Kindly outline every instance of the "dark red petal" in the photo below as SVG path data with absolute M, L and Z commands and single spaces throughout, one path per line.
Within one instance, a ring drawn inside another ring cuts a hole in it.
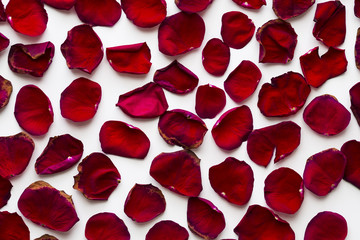
M 305 12 L 314 4 L 315 0 L 273 0 L 273 10 L 278 17 L 284 20 L 298 16 L 304 13 Z
M 246 46 L 254 35 L 255 26 L 251 19 L 249 19 L 247 15 L 241 12 L 235 11 L 230 12 L 223 13 L 222 20 L 221 35 L 224 42 L 226 44 L 231 48 L 240 49 Z
M 29 74 L 36 77 L 42 77 L 44 73 L 49 67 L 52 61 L 54 54 L 55 49 L 54 45 L 50 42 L 43 42 L 45 43 L 29 44 L 30 45 L 16 44 L 11 47 L 8 57 L 8 63 L 10 68 L 13 72 Z
M 163 114 L 168 108 L 168 104 L 164 93 L 162 88 L 156 84 L 152 82 L 150 82 L 141 87 L 135 89 L 119 96 L 119 100 L 116 106 L 120 107 L 121 110 L 128 115 L 135 118 L 154 118 L 159 116 Z
M 0 52 L 7 48 L 10 42 L 10 41 L 7 37 L 0 33 Z
M 349 111 L 340 103 L 337 100 L 334 96 L 328 95 L 323 95 L 317 97 L 310 102 L 306 107 L 303 113 L 303 118 L 306 124 L 313 130 L 318 133 L 326 136 L 330 136 L 335 135 L 343 131 L 348 125 L 350 121 L 351 115 Z
M 143 185 L 139 184 L 135 184 L 135 185 L 130 191 L 126 199 L 124 209 L 125 214 L 134 221 L 141 223 L 149 221 L 156 217 L 165 211 L 166 205 L 165 199 L 160 189 L 156 187 L 151 184 Z
M 119 3 L 115 0 L 76 0 L 74 7 L 77 14 L 80 20 L 86 23 L 97 26 L 113 26 L 120 19 L 121 15 L 121 7 Z
M 262 114 L 267 117 L 280 117 L 292 115 L 299 111 L 305 103 L 308 96 L 311 90 L 309 85 L 306 82 L 304 78 L 301 74 L 294 72 L 288 72 L 284 74 L 271 79 L 271 84 L 267 83 L 263 84 L 260 90 L 258 98 L 258 106 Z
M 224 113 L 214 125 L 212 131 L 212 135 L 216 144 L 221 148 L 227 150 L 232 150 L 237 148 L 241 146 L 242 142 L 246 141 L 249 135 L 253 129 L 253 120 L 251 112 L 249 108 L 245 105 L 233 108 Z
M 312 239 L 321 240 L 345 240 L 347 235 L 348 231 L 347 223 L 344 217 L 334 212 L 325 211 L 319 213 L 313 218 L 311 220 L 308 224 L 305 233 L 304 240 L 314 240 Z
M 145 42 L 136 44 L 119 46 L 116 47 L 106 48 L 106 55 L 107 59 L 114 70 L 121 73 L 145 74 L 149 72 L 152 64 L 150 61 L 151 59 L 151 53 L 149 48 Z
M 175 3 L 178 8 L 182 11 L 189 13 L 192 13 L 199 12 L 204 10 L 211 4 L 213 0 L 199 0 L 195 1 L 191 0 L 175 0 Z
M 252 95 L 257 87 L 260 80 L 262 76 L 260 69 L 252 62 L 247 60 L 243 60 L 228 76 L 224 83 L 224 88 L 227 93 L 231 99 L 237 103 L 239 103 L 247 98 Z
M 360 18 L 360 0 L 354 0 L 354 13 L 356 17 Z
M 345 15 L 345 6 L 339 1 L 326 1 L 328 2 L 318 3 L 317 6 L 314 19 L 315 24 L 313 30 L 313 36 L 327 46 L 330 47 L 330 46 L 334 47 L 338 46 L 344 42 L 346 32 Z
M 200 167 L 200 160 L 194 153 L 189 150 L 182 150 L 177 152 L 167 153 L 162 153 L 155 157 L 151 164 L 150 171 L 150 175 L 159 183 L 164 187 L 172 191 L 185 196 L 198 196 L 202 190 L 201 176 Z
M 64 232 L 70 230 L 79 219 L 76 213 L 71 196 L 67 195 L 64 191 L 60 191 L 43 181 L 36 181 L 27 188 L 24 191 L 20 197 L 18 203 L 18 208 L 24 216 L 35 223 L 53 230 Z
M 346 165 L 344 175 L 344 179 L 360 189 L 360 142 L 359 142 L 355 140 L 351 140 L 343 144 L 341 148 L 341 152 L 345 155 L 347 162 L 346 160 Z
M 85 237 L 89 240 L 97 240 L 101 239 L 112 240 L 130 240 L 130 234 L 127 227 L 124 222 L 117 216 L 113 213 L 106 212 L 102 212 L 94 215 L 88 219 L 85 228 Z
M 12 83 L 8 80 L 4 78 L 0 75 L 0 109 L 4 108 L 8 103 L 13 90 Z
M 259 62 L 266 63 L 282 63 L 284 64 L 292 60 L 294 53 L 295 48 L 297 44 L 297 34 L 289 23 L 285 21 L 280 19 L 270 20 L 257 30 L 256 37 L 257 40 L 260 44 L 259 58 Z
M 318 196 L 325 196 L 335 188 L 337 187 L 342 178 L 343 178 L 346 164 L 346 158 L 344 154 L 340 151 L 333 148 L 318 153 L 308 158 L 303 175 L 304 183 L 307 189 L 308 189 Z
M 275 163 L 283 159 L 289 155 L 299 146 L 300 142 L 300 134 L 301 128 L 295 123 L 291 121 L 285 121 L 274 125 L 259 129 L 255 130 L 249 135 L 247 145 L 247 151 L 249 156 L 252 161 L 261 166 L 266 167 L 270 162 L 273 156 L 274 150 L 276 149 L 274 160 Z
M 97 83 L 86 78 L 83 77 L 76 79 L 61 93 L 60 104 L 61 115 L 65 118 L 69 119 L 76 122 L 86 121 L 93 118 L 97 111 L 101 98 L 102 93 L 101 86 Z
M 10 0 L 6 7 L 5 13 L 6 11 L 7 20 L 13 29 L 18 32 L 32 37 L 41 35 L 45 31 L 48 20 L 48 16 L 46 11 L 45 11 L 43 2 L 40 0 Z
M 207 72 L 215 76 L 221 76 L 224 74 L 228 67 L 230 59 L 230 51 L 229 46 L 228 46 L 219 39 L 217 38 L 211 38 L 207 43 L 204 48 L 202 52 L 202 62 L 204 67 Z
M 57 240 L 59 239 L 53 236 L 48 234 L 45 234 L 40 237 L 33 240 Z
M 141 159 L 145 158 L 149 150 L 150 146 L 150 142 L 148 138 L 143 131 L 129 124 L 119 121 L 107 121 L 102 125 L 99 136 L 102 150 L 106 153 L 131 158 L 137 158 Z
M 360 125 L 360 83 L 357 83 L 349 90 L 351 103 L 351 108 L 352 112 L 356 119 L 358 124 Z
M 208 239 L 215 239 L 224 229 L 226 224 L 223 213 L 211 202 L 205 199 L 197 197 L 190 197 L 188 201 L 187 212 L 187 216 L 188 226 L 191 231 L 203 238 Z
M 3 4 L 1 0 L 0 2 L 0 22 L 5 22 L 7 18 L 6 17 L 5 9 Z
M 196 98 L 195 109 L 197 114 L 202 118 L 208 118 L 212 119 L 213 118 L 223 110 L 226 104 L 226 99 L 225 92 L 221 89 L 213 85 L 207 84 L 208 85 L 199 86 L 196 93 Z
M 233 0 L 233 2 L 234 2 L 240 6 L 245 8 L 252 9 L 259 9 L 264 5 L 266 5 L 266 0 Z
M 159 49 L 161 53 L 168 55 L 173 56 L 185 53 L 199 47 L 204 39 L 205 29 L 205 24 L 203 20 L 197 13 L 189 14 L 182 12 L 176 14 L 165 18 L 163 22 L 160 25 L 158 33 Z
M 42 0 L 44 3 L 52 7 L 63 10 L 70 10 L 74 5 L 76 1 L 77 0 Z
M 121 4 L 124 12 L 129 20 L 133 22 L 136 26 L 140 27 L 149 28 L 153 27 L 161 23 L 165 18 L 167 13 L 166 9 L 167 5 L 165 0 L 149 0 L 145 1 L 141 0 L 121 0 Z
M 189 234 L 186 229 L 175 222 L 174 222 L 170 220 L 164 220 L 157 223 L 151 228 L 150 229 L 146 235 L 145 240 L 156 240 L 163 239 L 180 240 L 188 240 L 189 236 Z
M 0 239 L 5 240 L 30 240 L 30 232 L 28 228 L 23 220 L 16 212 L 12 213 L 6 212 L 8 211 L 2 211 L 4 212 L 0 212 Z
M 89 199 L 96 200 L 107 200 L 111 194 L 115 189 L 118 185 L 121 179 L 120 174 L 115 166 L 109 158 L 105 154 L 101 153 L 92 153 L 84 158 L 78 166 L 78 175 L 74 176 L 74 184 L 73 188 L 82 192 L 85 197 Z
M 359 70 L 360 68 L 360 28 L 358 28 L 357 33 L 355 45 L 355 60 L 356 66 Z
M 251 205 L 242 219 L 236 227 L 235 226 L 234 232 L 238 235 L 241 240 L 267 239 L 276 240 L 295 240 L 295 234 L 288 223 L 270 210 L 264 207 L 257 205 Z
M 165 68 L 159 69 L 155 72 L 153 80 L 159 85 L 163 88 L 173 93 L 180 94 L 185 94 L 191 92 L 198 84 L 199 80 L 197 76 L 191 71 L 176 60 L 175 60 Z
M 244 161 L 240 161 L 232 157 L 228 157 L 221 163 L 217 165 L 212 166 L 209 170 L 209 177 L 210 183 L 215 192 L 225 199 L 231 203 L 238 205 L 244 205 L 249 201 L 252 194 L 254 182 L 254 175 L 252 170 L 250 166 Z
M 65 59 L 66 59 L 67 65 L 70 69 L 79 69 L 87 73 L 91 74 L 94 69 L 99 65 L 104 55 L 102 42 L 91 26 L 85 24 L 76 26 L 69 31 L 68 30 L 67 38 L 61 46 L 61 51 Z
M 165 112 L 159 119 L 158 126 L 159 133 L 166 142 L 171 145 L 178 145 L 188 149 L 195 148 L 199 147 L 202 143 L 205 135 L 207 131 L 207 128 L 205 124 L 199 117 L 192 113 L 185 110 L 176 109 L 169 111 Z
M 35 169 L 38 174 L 51 174 L 60 172 L 65 170 L 71 167 L 75 164 L 81 159 L 83 152 L 83 145 L 81 141 L 75 138 L 68 134 L 52 137 L 49 140 L 47 145 L 44 150 L 41 154 L 37 159 L 35 165 Z
M 4 207 L 7 203 L 11 196 L 11 190 L 13 186 L 9 180 L 5 178 L 0 175 L 0 208 Z

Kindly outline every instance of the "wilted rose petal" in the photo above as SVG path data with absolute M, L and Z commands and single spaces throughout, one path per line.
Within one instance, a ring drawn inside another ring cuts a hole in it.
M 33 240 L 57 240 L 59 239 L 53 236 L 48 234 L 45 234 L 40 237 Z
M 163 22 L 160 25 L 158 33 L 159 49 L 161 53 L 168 55 L 173 56 L 185 53 L 199 47 L 204 39 L 205 29 L 205 24 L 203 20 L 197 13 L 189 14 L 182 12 L 176 14 L 165 18 Z
M 74 5 L 76 1 L 77 0 L 42 0 L 44 3 L 52 7 L 63 10 L 70 10 Z
M 217 38 L 211 38 L 207 43 L 204 48 L 202 52 L 202 63 L 206 71 L 211 74 L 215 76 L 221 76 L 224 74 L 228 67 L 230 59 L 230 51 L 229 46 L 228 46 L 219 39 Z
M 0 33 L 0 52 L 7 48 L 9 45 L 10 41 L 7 37 Z
M 249 201 L 252 194 L 254 182 L 254 175 L 252 170 L 250 166 L 244 161 L 240 161 L 232 157 L 228 157 L 221 163 L 217 165 L 213 166 L 209 169 L 209 177 L 210 183 L 215 192 L 225 199 L 231 203 L 238 205 L 244 205 Z
M 13 29 L 18 32 L 32 37 L 41 35 L 45 31 L 48 20 L 48 16 L 43 4 L 42 0 L 10 0 L 7 5 L 5 11 L 7 18 L 7 20 Z
M 289 155 L 299 146 L 300 142 L 300 134 L 301 128 L 295 123 L 291 121 L 285 121 L 274 125 L 259 129 L 254 130 L 248 137 L 247 147 L 247 151 L 249 156 L 252 161 L 261 166 L 266 167 L 270 162 L 273 156 L 274 150 L 276 151 L 274 158 L 275 163 L 283 159 Z
M 11 190 L 13 186 L 9 180 L 5 178 L 0 175 L 0 208 L 4 207 L 7 203 L 11 196 Z
M 174 222 L 170 220 L 164 220 L 157 223 L 151 228 L 150 229 L 146 235 L 145 240 L 152 240 L 167 239 L 171 238 L 173 240 L 188 240 L 189 236 L 189 234 L 186 229 L 175 222 Z
M 224 113 L 214 125 L 212 131 L 212 135 L 215 142 L 220 148 L 227 150 L 232 150 L 237 148 L 241 146 L 242 142 L 246 141 L 249 135 L 253 129 L 253 120 L 251 112 L 249 108 L 245 105 L 233 108 Z
M 347 235 L 348 231 L 347 223 L 344 217 L 334 212 L 325 211 L 319 213 L 311 219 L 307 226 L 305 233 L 304 240 L 314 240 L 312 239 L 321 240 L 345 240 Z
M 107 212 L 103 212 L 94 215 L 88 219 L 85 228 L 85 237 L 89 240 L 97 240 L 101 239 L 112 240 L 130 240 L 130 234 L 127 227 L 124 222 L 117 216 L 113 213 Z
M 356 17 L 360 18 L 360 0 L 354 0 L 354 13 Z
M 260 69 L 252 62 L 247 60 L 243 60 L 228 76 L 224 83 L 224 89 L 231 99 L 237 103 L 239 103 L 249 97 L 255 91 L 262 76 Z
M 61 115 L 65 118 L 69 119 L 76 122 L 86 121 L 92 119 L 96 113 L 100 102 L 102 93 L 101 86 L 97 83 L 86 78 L 83 77 L 76 79 L 61 93 L 60 104 Z
M 314 4 L 315 0 L 286 0 L 273 0 L 273 10 L 276 15 L 280 18 L 284 20 L 298 16 L 304 13 L 305 12 Z
M 190 197 L 188 201 L 187 212 L 187 220 L 189 229 L 196 234 L 205 239 L 215 239 L 224 229 L 226 224 L 223 213 L 211 202 L 205 199 L 197 197 Z
M 213 118 L 219 113 L 223 110 L 226 104 L 226 98 L 225 93 L 222 89 L 217 87 L 213 85 L 207 84 L 208 85 L 199 86 L 196 93 L 196 97 L 195 110 L 199 117 L 204 118 L 208 118 L 212 119 Z
M 18 201 L 18 208 L 25 217 L 37 224 L 57 231 L 65 232 L 71 229 L 79 219 L 75 210 L 71 196 L 67 195 L 64 191 L 60 191 L 54 188 L 46 182 L 42 181 L 37 181 L 24 190 Z
M 0 239 L 5 240 L 15 240 L 19 239 L 24 240 L 30 240 L 30 232 L 28 228 L 23 220 L 16 212 L 12 213 L 6 212 L 8 211 L 2 211 L 4 212 L 0 212 Z
M 341 148 L 341 152 L 345 155 L 347 162 L 346 160 L 346 165 L 344 175 L 344 179 L 360 189 L 360 142 L 359 142 L 355 140 L 351 140 L 343 144 Z
M 185 94 L 191 92 L 198 84 L 199 80 L 197 76 L 191 71 L 176 60 L 175 60 L 165 68 L 159 69 L 155 72 L 153 80 L 159 85 L 163 88 L 173 93 L 180 94 Z
M 360 28 L 358 28 L 357 33 L 355 45 L 355 60 L 356 66 L 359 70 L 360 68 Z
M 121 15 L 121 7 L 117 0 L 76 0 L 74 7 L 77 14 L 80 20 L 86 23 L 97 26 L 113 26 L 120 19 Z
M 264 5 L 266 5 L 266 0 L 233 0 L 233 2 L 234 2 L 240 6 L 245 8 L 252 9 L 259 9 Z
M 129 124 L 119 121 L 107 121 L 102 125 L 99 136 L 102 150 L 106 153 L 131 158 L 137 158 L 141 159 L 145 158 L 149 150 L 150 146 L 150 142 L 148 138 L 143 131 Z
M 119 100 L 116 106 L 120 107 L 121 110 L 128 115 L 135 118 L 155 118 L 163 114 L 168 108 L 168 104 L 164 93 L 162 88 L 158 85 L 152 82 L 150 82 L 141 87 L 135 89 L 119 96 Z
M 27 45 L 21 44 L 16 44 L 12 46 L 9 52 L 8 59 L 8 63 L 10 68 L 13 72 L 20 73 L 28 74 L 37 77 L 42 77 L 45 72 L 49 67 L 52 62 L 53 57 L 55 49 L 54 45 L 50 42 L 46 42 L 42 43 L 32 44 Z
M 121 73 L 145 74 L 149 72 L 152 64 L 150 61 L 151 59 L 151 53 L 149 48 L 145 42 L 136 44 L 119 46 L 116 47 L 106 48 L 106 55 L 107 59 L 114 70 Z
M 156 187 L 151 184 L 144 185 L 140 184 L 136 184 L 130 191 L 126 199 L 124 209 L 125 214 L 134 221 L 140 223 L 149 221 L 156 217 L 165 211 L 166 205 L 165 199 L 160 189 Z
M 351 108 L 352 112 L 356 119 L 358 124 L 360 125 L 360 83 L 357 83 L 349 90 L 351 103 Z
M 325 196 L 335 188 L 337 187 L 342 178 L 343 178 L 346 164 L 346 156 L 340 151 L 334 148 L 328 149 L 318 153 L 308 158 L 303 175 L 304 183 L 307 189 L 308 189 L 318 196 Z
M 340 75 L 346 71 L 348 63 L 345 54 L 345 50 L 330 47 L 328 51 L 320 57 L 318 53 L 319 47 L 315 47 L 317 48 L 312 49 L 305 54 L 300 57 L 300 62 L 303 74 L 308 84 L 314 87 L 319 87 L 329 79 Z
M 205 135 L 207 131 L 207 128 L 205 124 L 199 117 L 192 113 L 185 110 L 176 109 L 169 111 L 165 112 L 159 119 L 158 126 L 159 133 L 166 142 L 171 145 L 178 145 L 188 149 L 195 148 L 199 147 L 202 143 Z
M 213 0 L 199 0 L 195 1 L 191 0 L 175 0 L 175 3 L 178 8 L 182 11 L 189 13 L 192 13 L 199 12 L 204 10 L 211 4 Z
M 8 80 L 4 78 L 0 75 L 0 109 L 4 108 L 8 103 L 13 90 L 12 83 Z
M 257 30 L 256 37 L 257 40 L 260 44 L 259 58 L 259 62 L 264 63 L 282 63 L 284 64 L 292 60 L 294 53 L 295 48 L 297 44 L 297 34 L 289 23 L 285 21 L 280 19 L 270 20 Z
M 249 19 L 247 15 L 241 12 L 235 11 L 230 12 L 223 13 L 222 20 L 221 35 L 224 42 L 226 44 L 230 47 L 236 49 L 240 49 L 246 46 L 254 35 L 255 26 L 251 19 Z
M 260 239 L 283 240 L 295 240 L 295 234 L 291 228 L 288 222 L 282 219 L 277 215 L 267 208 L 263 207 L 259 205 L 250 205 L 246 213 L 239 223 L 235 228 L 234 231 L 239 237 L 239 239 L 246 240 Z
M 322 95 L 315 98 L 307 105 L 303 113 L 303 118 L 306 124 L 313 130 L 318 133 L 326 136 L 330 136 L 335 135 L 343 131 L 348 125 L 350 121 L 351 115 L 349 111 L 333 96 L 325 94 L 327 95 Z
M 258 106 L 262 114 L 267 117 L 280 117 L 292 115 L 298 112 L 302 107 L 305 103 L 307 98 L 311 91 L 310 87 L 306 82 L 304 78 L 301 74 L 294 72 L 288 72 L 284 74 L 271 79 L 271 84 L 267 83 L 263 84 L 260 90 L 258 98 Z
M 61 46 L 61 51 L 67 63 L 67 66 L 71 69 L 78 69 L 90 74 L 100 63 L 104 55 L 102 42 L 90 25 L 83 24 L 73 27 L 69 32 L 68 30 L 67 38 Z
M 162 153 L 155 157 L 151 164 L 150 171 L 150 175 L 159 183 L 164 187 L 176 193 L 186 196 L 198 196 L 202 190 L 201 176 L 200 167 L 200 160 L 194 153 L 189 150 L 182 150 L 177 152 L 167 153 Z
M 65 170 L 71 167 L 75 164 L 81 159 L 83 152 L 83 145 L 81 141 L 75 138 L 68 134 L 52 137 L 49 140 L 47 145 L 44 150 L 41 154 L 37 159 L 35 165 L 35 169 L 38 174 L 51 174 L 60 172 Z

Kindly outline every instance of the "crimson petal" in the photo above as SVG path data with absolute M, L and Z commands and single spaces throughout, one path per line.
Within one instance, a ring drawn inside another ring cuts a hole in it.
M 53 236 L 48 234 L 45 234 L 40 237 L 33 240 L 57 240 L 59 239 Z
M 152 240 L 167 239 L 171 238 L 173 240 L 188 240 L 189 236 L 189 234 L 186 229 L 175 222 L 174 222 L 170 220 L 164 220 L 157 223 L 150 229 L 146 235 L 145 240 Z
M 273 0 L 273 10 L 278 17 L 284 20 L 298 16 L 304 13 L 305 12 L 314 4 L 315 0 Z
M 160 25 L 158 33 L 159 49 L 161 53 L 168 55 L 173 56 L 185 53 L 199 47 L 204 39 L 205 29 L 205 24 L 203 20 L 199 15 L 195 13 L 191 14 L 187 14 L 183 12 L 180 12 L 176 14 L 165 18 L 164 20 Z
M 11 190 L 13 186 L 9 180 L 5 178 L 0 175 L 0 208 L 4 207 L 7 203 L 11 196 Z
M 10 41 L 7 37 L 0 33 L 0 52 L 7 48 L 10 42 Z
M 355 45 L 355 60 L 356 66 L 359 70 L 360 68 L 360 28 L 358 28 L 357 33 Z
M 344 179 L 360 189 L 360 142 L 359 142 L 355 140 L 351 140 L 343 144 L 341 148 L 341 152 L 345 155 L 347 162 L 346 160 L 346 165 L 344 175 Z
M 360 18 L 360 0 L 354 0 L 354 13 L 356 17 Z
M 0 75 L 0 109 L 4 108 L 8 103 L 13 90 L 12 83 L 8 80 L 4 78 Z
M 220 39 L 216 38 L 211 38 L 206 44 L 202 52 L 202 62 L 204 67 L 207 72 L 215 76 L 221 76 L 224 74 L 228 67 L 230 59 L 230 51 L 229 46 L 222 42 Z
M 266 0 L 233 0 L 233 2 L 234 2 L 240 6 L 245 8 L 252 9 L 259 9 L 264 5 L 266 5 Z
M 52 7 L 63 10 L 70 10 L 74 5 L 76 1 L 77 0 L 42 0 L 44 3 Z
M 213 118 L 219 113 L 223 110 L 226 104 L 226 99 L 225 92 L 221 89 L 213 85 L 207 84 L 208 85 L 199 86 L 196 93 L 196 100 L 195 109 L 197 114 L 202 118 L 208 118 L 212 119 Z
M 178 8 L 182 11 L 189 13 L 192 13 L 199 12 L 204 10 L 211 4 L 213 0 L 199 0 L 195 1 L 191 0 L 175 0 L 175 3 Z
M 352 112 L 356 119 L 358 124 L 360 125 L 360 83 L 357 83 L 350 89 L 349 94 L 350 92 L 351 108 Z
M 28 228 L 23 220 L 16 212 L 12 213 L 6 212 L 8 211 L 2 211 L 4 212 L 0 212 L 0 239 L 5 240 L 13 240 L 17 239 L 26 240 L 30 240 L 30 232 Z
M 1 0 L 0 2 L 0 22 L 5 22 L 6 20 L 6 15 L 4 6 Z

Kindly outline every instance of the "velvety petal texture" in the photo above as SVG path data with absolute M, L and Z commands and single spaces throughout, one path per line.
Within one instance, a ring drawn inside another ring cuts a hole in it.
M 11 190 L 13 186 L 10 181 L 6 178 L 5 178 L 0 175 L 0 208 L 4 207 L 7 203 L 11 196 Z
M 266 5 L 266 0 L 233 0 L 233 2 L 234 2 L 240 6 L 245 8 L 252 9 L 259 9 L 264 5 Z
M 211 38 L 206 44 L 202 52 L 202 63 L 206 71 L 211 74 L 215 76 L 221 76 L 224 74 L 228 67 L 230 60 L 230 50 L 228 45 L 226 44 L 221 40 L 217 38 Z
M 10 41 L 6 36 L 1 33 L 0 34 L 0 52 L 7 48 L 9 46 L 10 42 Z
M 8 103 L 13 90 L 12 84 L 11 81 L 8 80 L 4 78 L 0 75 L 0 109 L 4 108 Z
M 360 18 L 360 0 L 354 0 L 354 13 L 356 17 Z
M 192 13 L 199 12 L 204 10 L 211 4 L 213 0 L 199 0 L 195 1 L 191 0 L 175 0 L 175 3 L 178 8 L 182 11 L 189 13 Z
M 2 211 L 4 212 L 0 212 L 0 239 L 5 240 L 15 240 L 19 239 L 24 240 L 30 240 L 30 232 L 28 228 L 22 218 L 16 212 L 12 213 L 6 212 L 8 211 Z
M 351 103 L 351 110 L 356 119 L 358 124 L 360 125 L 360 83 L 356 83 L 349 91 Z
M 223 110 L 226 104 L 226 98 L 225 93 L 222 89 L 210 84 L 206 84 L 208 85 L 203 85 L 198 87 L 196 94 L 196 98 L 195 109 L 198 116 L 202 118 L 209 118 L 211 119 L 215 117 Z
M 189 236 L 189 234 L 186 229 L 175 222 L 174 222 L 170 220 L 164 220 L 157 223 L 151 228 L 150 229 L 146 235 L 145 240 L 160 240 L 158 239 L 165 240 L 188 240 Z
M 57 9 L 64 10 L 70 10 L 74 5 L 76 1 L 77 0 L 42 0 L 44 3 L 48 5 Z
M 6 17 L 5 8 L 3 3 L 2 2 L 1 0 L 0 3 L 0 22 L 5 22 L 7 18 Z
M 360 189 L 360 142 L 355 140 L 350 140 L 342 145 L 341 150 L 341 152 L 345 155 L 347 162 L 346 160 L 346 165 L 344 175 L 344 179 Z
M 273 0 L 273 9 L 275 14 L 280 18 L 284 20 L 298 16 L 304 13 L 305 12 L 314 4 L 315 0 Z

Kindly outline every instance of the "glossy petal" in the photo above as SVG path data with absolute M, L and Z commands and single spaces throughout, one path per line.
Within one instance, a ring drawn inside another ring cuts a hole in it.
M 344 175 L 344 179 L 360 189 L 360 142 L 359 142 L 355 140 L 350 140 L 342 145 L 341 150 L 341 152 L 345 155 L 347 162 L 346 160 L 346 165 Z
M 30 232 L 28 228 L 23 220 L 16 212 L 12 213 L 6 212 L 8 211 L 2 211 L 4 212 L 0 212 L 0 239 L 5 240 L 15 240 L 19 239 L 24 240 L 30 240 Z
M 7 37 L 0 33 L 0 52 L 7 48 L 9 45 L 10 41 Z
M 186 229 L 175 222 L 174 222 L 170 220 L 164 220 L 157 223 L 151 228 L 150 229 L 146 235 L 145 240 L 160 240 L 158 239 L 167 240 L 188 240 L 189 236 L 189 234 Z
M 259 9 L 264 5 L 266 5 L 266 0 L 233 0 L 233 2 L 234 2 L 240 6 L 245 8 L 252 9 Z
M 204 10 L 211 4 L 213 0 L 199 0 L 195 1 L 191 0 L 175 0 L 175 3 L 178 8 L 182 11 L 189 13 L 194 13 L 199 12 Z
M 7 203 L 11 196 L 11 190 L 13 186 L 9 180 L 5 178 L 0 175 L 0 208 L 4 207 Z
M 358 124 L 360 125 L 360 83 L 357 83 L 349 90 L 351 103 L 351 110 L 356 119 Z
M 57 9 L 64 10 L 70 10 L 74 5 L 76 1 L 77 0 L 42 0 L 44 3 L 48 5 Z
M 273 10 L 276 15 L 280 18 L 284 20 L 298 16 L 304 13 L 305 12 L 314 4 L 315 0 L 273 0 Z
M 195 110 L 199 117 L 204 118 L 208 118 L 212 119 L 213 118 L 223 110 L 226 104 L 226 98 L 225 93 L 222 89 L 217 87 L 213 85 L 207 84 L 208 85 L 203 85 L 198 87 L 196 94 L 196 99 Z
M 40 237 L 33 240 L 57 240 L 59 239 L 53 236 L 48 234 L 45 234 Z
M 4 108 L 8 103 L 11 96 L 13 90 L 12 83 L 8 80 L 4 78 L 0 75 L 0 109 Z
M 202 63 L 206 71 L 211 74 L 215 76 L 221 76 L 224 74 L 228 67 L 230 60 L 230 51 L 229 46 L 228 46 L 218 38 L 211 38 L 207 43 L 204 48 L 202 52 Z

